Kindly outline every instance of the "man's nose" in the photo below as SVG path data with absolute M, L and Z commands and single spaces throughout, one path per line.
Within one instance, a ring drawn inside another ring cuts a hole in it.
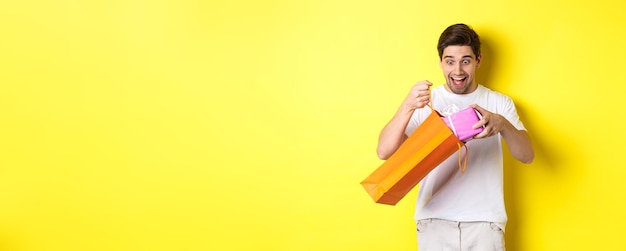
M 463 73 L 462 68 L 462 67 L 461 63 L 456 63 L 458 64 L 455 64 L 453 71 L 454 74 L 459 74 Z

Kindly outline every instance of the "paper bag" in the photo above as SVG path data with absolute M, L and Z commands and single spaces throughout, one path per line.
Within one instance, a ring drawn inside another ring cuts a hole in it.
M 377 203 L 392 205 L 396 204 L 429 173 L 436 167 L 450 156 L 460 149 L 464 145 L 443 121 L 441 116 L 437 111 L 433 110 L 427 118 L 386 161 L 365 179 L 360 183 L 373 199 Z

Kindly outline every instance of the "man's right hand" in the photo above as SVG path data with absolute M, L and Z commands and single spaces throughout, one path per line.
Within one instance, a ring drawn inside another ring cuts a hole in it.
M 433 84 L 426 80 L 417 83 L 412 87 L 408 95 L 403 102 L 403 107 L 409 111 L 414 111 L 415 109 L 419 109 L 425 107 L 430 101 L 431 94 L 430 92 L 430 88 Z
M 425 80 L 417 83 L 412 87 L 409 94 L 403 102 L 399 109 L 394 116 L 383 129 L 380 134 L 377 150 L 378 157 L 384 160 L 390 157 L 406 139 L 405 129 L 414 111 L 424 107 L 430 102 L 430 87 L 433 84 Z

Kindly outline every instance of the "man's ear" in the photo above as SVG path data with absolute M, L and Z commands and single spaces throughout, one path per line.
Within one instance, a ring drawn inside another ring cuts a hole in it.
M 482 54 L 478 56 L 477 59 L 477 68 L 480 67 L 480 64 L 482 60 Z

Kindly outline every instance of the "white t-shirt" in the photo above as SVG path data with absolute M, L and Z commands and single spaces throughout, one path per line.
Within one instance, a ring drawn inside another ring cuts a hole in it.
M 498 135 L 482 139 L 473 139 L 466 143 L 468 151 L 467 167 L 464 173 L 459 172 L 458 159 L 458 153 L 454 154 L 437 167 L 420 182 L 416 207 L 415 220 L 434 218 L 455 221 L 484 221 L 493 222 L 505 229 L 507 218 L 504 202 L 503 187 L 503 159 L 501 137 L 498 133 Z M 469 94 L 458 95 L 447 91 L 443 85 L 432 89 L 432 102 L 433 108 L 445 116 L 461 110 L 473 104 L 477 104 L 488 111 L 502 115 L 514 126 L 521 131 L 526 129 L 520 120 L 512 99 L 502 94 L 480 85 L 475 91 Z M 427 107 L 415 110 L 407 126 L 405 133 L 409 135 L 424 121 L 431 112 L 430 108 Z

